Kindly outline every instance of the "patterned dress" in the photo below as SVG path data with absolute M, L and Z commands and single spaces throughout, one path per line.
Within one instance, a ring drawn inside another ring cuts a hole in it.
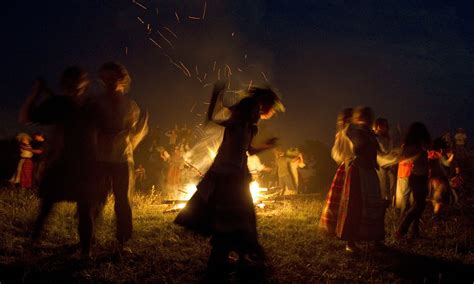
M 378 167 L 376 161 L 378 146 L 375 136 L 370 129 L 355 125 L 350 125 L 347 131 L 347 135 L 352 142 L 354 146 L 355 159 L 347 166 L 346 173 L 346 177 L 343 188 L 336 229 L 336 233 L 339 238 L 343 240 L 364 241 L 383 241 L 385 236 L 384 225 L 384 219 L 387 203 L 382 199 L 379 180 L 376 171 Z

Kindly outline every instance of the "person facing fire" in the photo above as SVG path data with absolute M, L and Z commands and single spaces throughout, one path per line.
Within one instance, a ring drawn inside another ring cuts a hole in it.
M 128 197 L 129 189 L 132 180 L 133 170 L 133 151 L 148 131 L 147 122 L 147 114 L 140 116 L 140 110 L 136 102 L 126 96 L 131 84 L 131 79 L 127 70 L 123 65 L 113 62 L 107 62 L 100 67 L 99 76 L 105 88 L 104 93 L 96 98 L 92 106 L 94 117 L 94 121 L 97 131 L 97 166 L 100 182 L 100 191 L 105 195 L 111 190 L 115 198 L 114 211 L 115 209 L 117 229 L 116 236 L 119 243 L 119 249 L 124 250 L 123 244 L 132 236 L 132 213 Z
M 285 152 L 280 149 L 276 149 L 275 152 L 276 158 L 275 156 L 277 170 L 278 180 L 278 185 L 281 189 L 281 195 L 287 195 L 296 194 L 296 187 L 290 169 L 290 165 L 291 159 L 285 155 Z
M 226 277 L 232 270 L 231 260 L 237 258 L 239 265 L 242 269 L 242 275 L 248 276 L 251 268 L 263 268 L 263 251 L 257 239 L 256 216 L 249 185 L 251 178 L 247 164 L 247 153 L 252 155 L 275 146 L 277 138 L 268 139 L 263 145 L 256 147 L 251 143 L 257 132 L 257 122 L 261 119 L 270 119 L 276 111 L 284 111 L 284 107 L 276 94 L 269 88 L 252 88 L 248 91 L 248 95 L 229 109 L 231 113 L 230 118 L 224 121 L 217 121 L 214 117 L 214 109 L 218 100 L 222 100 L 226 84 L 222 82 L 217 82 L 214 88 L 208 111 L 207 121 L 212 121 L 225 128 L 223 140 L 213 163 L 197 187 L 197 191 L 176 218 L 174 223 L 207 236 L 211 236 L 211 243 L 212 249 L 208 264 L 208 276 L 212 278 Z

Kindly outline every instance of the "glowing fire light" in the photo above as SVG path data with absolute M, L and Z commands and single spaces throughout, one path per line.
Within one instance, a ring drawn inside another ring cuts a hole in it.
M 262 192 L 266 191 L 269 189 L 260 187 L 258 182 L 256 181 L 252 181 L 249 186 L 250 188 L 250 190 L 254 204 L 257 204 L 258 207 L 262 207 L 266 206 L 264 204 L 260 202 L 263 197 Z
M 210 156 L 213 161 L 214 159 L 217 155 L 217 151 L 213 149 L 209 148 L 208 147 L 208 151 Z

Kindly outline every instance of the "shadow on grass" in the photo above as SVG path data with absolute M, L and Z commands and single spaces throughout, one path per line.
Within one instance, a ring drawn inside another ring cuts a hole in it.
M 78 244 L 53 247 L 40 248 L 32 247 L 28 255 L 24 255 L 21 260 L 8 264 L 0 264 L 0 281 L 10 282 L 71 282 L 79 282 L 95 280 L 81 275 L 82 271 L 113 259 L 113 255 L 104 255 L 94 259 L 82 259 L 78 256 L 79 246 Z
M 30 256 L 23 257 L 22 260 L 9 264 L 0 264 L 0 277 L 2 282 L 77 282 L 101 281 L 98 278 L 83 272 L 90 268 L 97 267 L 106 262 L 121 262 L 112 253 L 102 254 L 93 260 L 81 260 L 73 255 L 78 250 L 78 245 L 66 245 L 54 248 L 54 253 L 47 256 L 35 255 L 34 251 Z M 471 283 L 474 279 L 474 267 L 463 263 L 444 260 L 443 259 L 419 255 L 390 248 L 375 253 L 374 260 L 384 265 L 388 271 L 392 272 L 402 279 L 418 283 L 438 283 L 467 282 Z M 264 276 L 267 280 L 273 278 L 271 266 L 269 267 Z M 245 281 L 245 283 L 255 283 L 266 282 L 265 279 L 251 279 L 255 281 Z M 142 257 L 136 256 L 136 261 L 147 261 Z M 42 251 L 46 252 L 53 249 L 50 248 Z
M 460 281 L 472 283 L 474 279 L 474 266 L 458 262 L 450 261 L 438 258 L 420 255 L 391 248 L 387 248 L 379 255 L 381 263 L 388 263 L 389 265 L 388 269 L 397 275 L 402 279 L 423 283 L 450 283 L 454 282 L 459 283 Z

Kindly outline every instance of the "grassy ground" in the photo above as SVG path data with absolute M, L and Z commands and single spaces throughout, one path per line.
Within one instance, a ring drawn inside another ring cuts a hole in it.
M 176 213 L 162 213 L 166 208 L 159 204 L 157 196 L 135 198 L 133 203 L 134 221 L 134 237 L 129 243 L 132 252 L 129 256 L 120 258 L 113 253 L 115 247 L 114 234 L 113 204 L 111 200 L 106 207 L 97 232 L 97 240 L 92 261 L 81 261 L 76 251 L 78 240 L 74 205 L 64 203 L 57 206 L 46 227 L 46 231 L 39 246 L 29 243 L 28 235 L 38 207 L 38 201 L 31 193 L 3 188 L 0 192 L 0 283 L 41 281 L 112 282 L 195 283 L 202 279 L 210 249 L 207 240 L 178 228 L 171 223 Z M 278 283 L 351 282 L 403 282 L 407 280 L 418 282 L 450 282 L 454 280 L 472 283 L 474 279 L 474 229 L 472 208 L 450 210 L 446 220 L 432 220 L 428 211 L 423 223 L 424 240 L 395 242 L 392 236 L 395 229 L 396 220 L 395 211 L 389 210 L 386 221 L 388 250 L 375 251 L 367 244 L 359 255 L 348 255 L 344 250 L 344 243 L 324 237 L 317 232 L 317 224 L 322 208 L 322 200 L 289 200 L 277 203 L 264 210 L 258 210 L 260 238 L 268 257 L 268 269 L 264 282 Z

